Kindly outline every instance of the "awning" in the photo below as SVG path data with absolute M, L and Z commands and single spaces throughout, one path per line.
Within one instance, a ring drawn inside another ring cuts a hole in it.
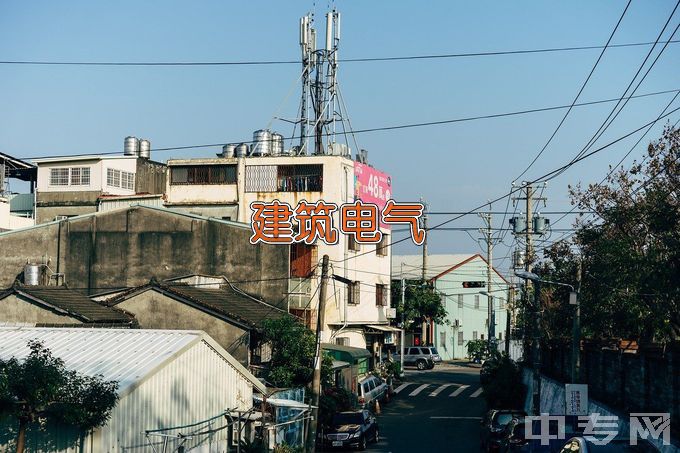
M 336 370 L 346 368 L 351 366 L 351 364 L 349 362 L 334 360 L 332 362 L 332 370 Z
M 401 329 L 387 325 L 367 325 L 366 327 L 370 328 L 384 332 L 401 332 Z
M 356 360 L 364 358 L 371 357 L 372 354 L 366 349 L 353 347 L 343 345 L 324 343 L 321 346 L 323 350 L 331 352 L 338 352 L 342 355 L 348 356 L 346 357 L 352 360 Z M 336 357 L 336 359 L 345 359 L 346 362 L 345 357 Z

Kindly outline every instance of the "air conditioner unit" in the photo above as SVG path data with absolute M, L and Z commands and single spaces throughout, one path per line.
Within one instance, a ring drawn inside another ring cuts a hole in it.
M 386 316 L 388 319 L 392 319 L 396 318 L 396 308 L 386 308 L 385 312 Z
M 54 221 L 60 221 L 68 219 L 68 216 L 64 215 L 57 215 L 59 216 L 55 216 Z

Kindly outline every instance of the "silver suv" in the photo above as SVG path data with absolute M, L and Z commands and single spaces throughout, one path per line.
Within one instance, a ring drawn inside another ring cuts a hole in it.
M 434 368 L 435 364 L 435 361 L 431 352 L 429 347 L 417 347 L 413 346 L 404 348 L 404 365 L 416 366 L 419 370 L 430 369 Z M 398 353 L 393 355 L 393 359 L 396 363 L 400 361 L 400 354 Z M 437 355 L 440 362 L 441 358 Z

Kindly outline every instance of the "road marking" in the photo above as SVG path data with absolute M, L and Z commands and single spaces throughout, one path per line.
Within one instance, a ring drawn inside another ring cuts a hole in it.
M 394 390 L 394 393 L 397 394 L 412 383 L 408 382 L 406 383 L 404 383 L 398 387 Z
M 443 384 L 430 394 L 429 396 L 433 397 L 438 395 L 440 393 L 445 389 L 454 384 Z
M 475 391 L 471 396 L 470 394 L 470 398 L 474 398 L 479 397 L 483 390 L 481 387 L 479 389 Z
M 417 395 L 423 390 L 429 386 L 429 384 L 423 384 L 417 388 L 412 392 L 408 395 L 411 396 L 415 396 Z
M 481 420 L 482 418 L 483 417 L 465 416 L 431 416 L 430 419 L 446 419 L 467 420 Z
M 460 387 L 453 392 L 450 396 L 451 397 L 455 397 L 459 395 L 461 393 L 467 388 L 470 386 L 468 385 L 461 385 Z

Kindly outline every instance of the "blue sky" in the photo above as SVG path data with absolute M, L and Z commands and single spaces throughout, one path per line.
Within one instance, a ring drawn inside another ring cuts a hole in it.
M 121 151 L 125 135 L 151 138 L 153 148 L 249 140 L 253 131 L 267 125 L 282 104 L 281 116 L 294 117 L 298 106 L 298 66 L 148 67 L 88 67 L 0 66 L 0 151 L 19 157 Z M 330 3 L 302 1 L 199 2 L 179 1 L 58 2 L 5 0 L 0 5 L 0 60 L 187 61 L 292 60 L 299 58 L 298 18 L 313 9 L 320 18 Z M 598 56 L 598 49 L 566 53 L 342 64 L 338 78 L 355 129 L 482 115 L 570 103 Z M 334 3 L 342 14 L 341 58 L 487 51 L 604 44 L 625 6 L 623 1 L 504 2 L 404 1 L 339 1 Z M 548 139 L 564 112 L 555 111 L 507 118 L 358 135 L 359 146 L 369 150 L 369 162 L 393 176 L 396 199 L 410 202 L 424 196 L 433 211 L 465 211 L 508 191 L 511 183 Z M 526 177 L 536 177 L 568 161 L 587 142 L 613 104 L 575 108 L 553 142 Z M 609 49 L 582 95 L 583 101 L 619 97 L 648 51 L 647 47 Z M 570 209 L 566 185 L 600 181 L 610 164 L 616 163 L 637 139 L 637 135 L 576 166 L 547 185 L 548 210 Z M 654 41 L 676 2 L 634 0 L 612 42 L 617 43 Z M 632 100 L 597 144 L 604 144 L 655 118 L 674 94 Z M 670 44 L 637 93 L 680 89 L 679 68 L 680 44 Z M 430 253 L 457 253 L 482 251 L 465 232 L 432 232 Z M 215 149 L 155 153 L 153 159 L 214 155 Z M 476 216 L 467 216 L 448 226 L 475 227 L 482 225 Z M 288 124 L 274 121 L 273 128 L 289 135 L 292 131 Z M 646 138 L 628 160 L 639 158 L 648 142 Z M 399 245 L 396 253 L 418 252 L 414 246 Z M 669 25 L 671 31 L 680 19 L 679 11 Z M 504 256 L 507 248 L 501 244 L 495 256 Z M 647 137 L 658 137 L 661 123 Z M 493 205 L 494 210 L 504 210 L 505 201 Z M 430 223 L 448 218 L 436 215 Z

